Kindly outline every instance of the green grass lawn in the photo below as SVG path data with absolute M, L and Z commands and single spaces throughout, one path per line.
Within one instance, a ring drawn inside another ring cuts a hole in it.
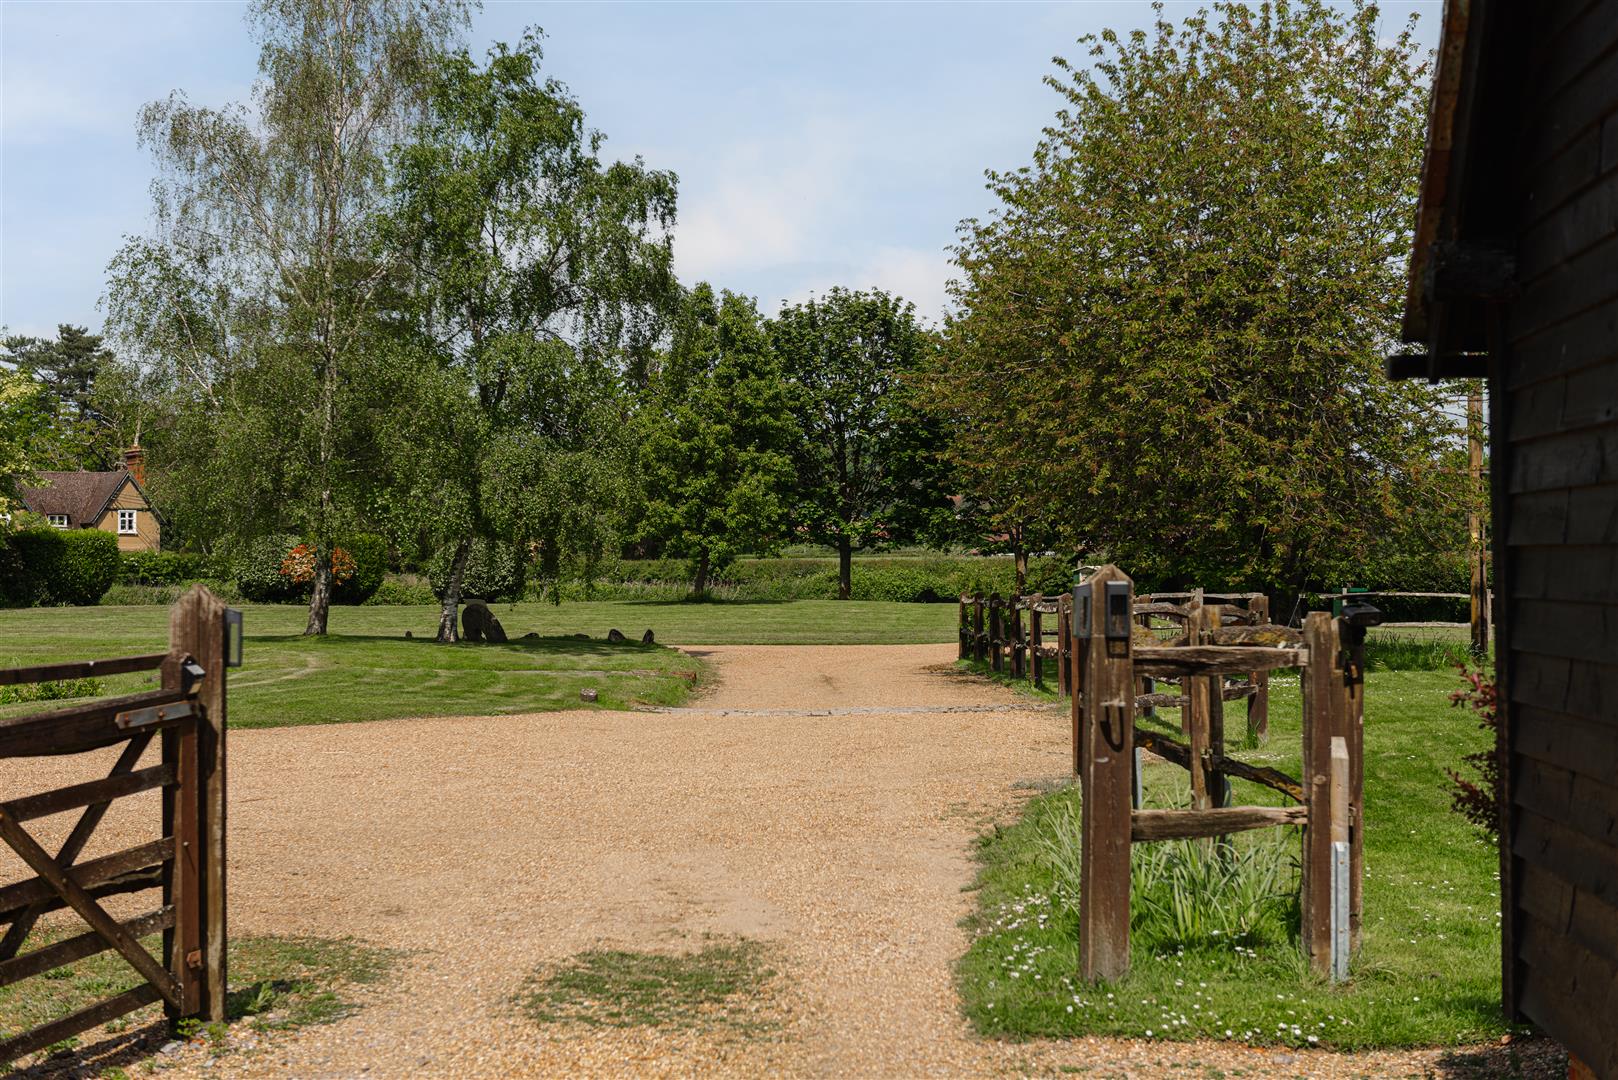
M 701 662 L 662 645 L 684 643 L 909 643 L 953 640 L 955 606 L 869 602 L 801 601 L 776 603 L 595 602 L 499 605 L 494 609 L 512 640 L 509 645 L 435 645 L 435 607 L 333 607 L 329 635 L 322 640 L 301 636 L 306 611 L 299 606 L 253 605 L 245 607 L 245 667 L 230 674 L 230 717 L 233 727 L 256 727 L 439 715 L 490 715 L 580 707 L 579 690 L 596 689 L 599 709 L 677 705 L 686 701 L 702 670 Z M 0 610 L 0 667 L 161 651 L 167 643 L 167 608 L 157 606 Z M 104 693 L 133 692 L 154 675 L 125 675 L 102 680 Z M 39 704 L 6 704 L 0 696 L 0 716 L 38 710 Z M 604 638 L 611 627 L 624 631 L 632 643 L 612 646 Z M 638 639 L 650 627 L 661 645 L 644 647 Z
M 1137 895 L 1132 904 L 1132 971 L 1116 985 L 1088 986 L 1078 984 L 1077 894 L 1067 872 L 1075 848 L 1078 790 L 1070 786 L 1035 797 L 1018 824 L 982 837 L 977 912 L 968 920 L 974 939 L 958 970 L 964 1009 L 984 1034 L 1018 1036 L 1109 1034 L 1167 1039 L 1232 1038 L 1255 1044 L 1341 1047 L 1450 1045 L 1496 1038 L 1509 1029 L 1501 1017 L 1497 861 L 1495 850 L 1450 809 L 1444 770 L 1486 741 L 1469 714 L 1450 706 L 1446 696 L 1460 683 L 1453 671 L 1372 671 L 1367 680 L 1364 922 L 1362 948 L 1354 958 L 1351 984 L 1335 989 L 1310 977 L 1296 941 L 1296 901 L 1271 895 L 1245 935 L 1177 930 L 1142 902 L 1144 861 L 1153 845 L 1136 845 Z M 1298 680 L 1295 673 L 1273 679 L 1271 742 L 1239 756 L 1298 775 L 1301 737 Z M 1298 830 L 1244 833 L 1235 840 L 1280 871 L 1281 892 L 1295 894 Z M 1186 774 L 1172 765 L 1149 765 L 1145 778 L 1148 805 L 1186 805 Z M 1281 803 L 1281 796 L 1237 780 L 1233 802 Z M 1227 704 L 1227 731 L 1244 731 L 1243 707 Z M 1164 710 L 1166 724 L 1177 729 L 1177 713 Z

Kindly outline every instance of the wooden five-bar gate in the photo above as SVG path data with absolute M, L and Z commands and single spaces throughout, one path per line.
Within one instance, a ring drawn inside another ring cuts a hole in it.
M 200 585 L 185 595 L 172 610 L 168 652 L 0 671 L 0 686 L 77 679 L 153 670 L 160 671 L 160 688 L 0 721 L 0 759 L 11 760 L 123 747 L 106 778 L 0 802 L 0 838 L 36 876 L 0 887 L 0 986 L 35 977 L 104 951 L 116 950 L 141 980 L 131 988 L 62 1018 L 0 1041 L 1 1065 L 160 1000 L 171 1022 L 185 1018 L 226 1019 L 225 745 L 226 671 L 233 636 L 239 663 L 240 617 Z M 113 801 L 156 788 L 162 792 L 157 838 L 117 852 L 81 862 L 80 856 Z M 40 916 L 71 908 L 89 929 L 22 952 Z M 52 856 L 25 823 L 77 809 L 78 820 Z M 108 896 L 160 889 L 158 906 L 140 916 L 119 920 L 101 904 Z M 139 939 L 161 932 L 160 956 L 147 951 Z M 155 740 L 159 745 L 159 760 L 143 766 L 141 758 Z
M 1313 969 L 1338 981 L 1347 978 L 1349 954 L 1358 941 L 1361 906 L 1363 754 L 1363 638 L 1375 610 L 1337 619 L 1324 612 L 1309 613 L 1301 630 L 1268 624 L 1266 611 L 1212 601 L 1214 595 L 1159 595 L 1137 605 L 1130 578 L 1109 565 L 1073 589 L 1071 640 L 1073 764 L 1082 786 L 1080 938 L 1082 973 L 1088 979 L 1117 979 L 1129 967 L 1130 846 L 1135 842 L 1214 837 L 1274 825 L 1303 825 L 1301 936 Z M 1300 669 L 1303 699 L 1302 779 L 1240 761 L 1226 753 L 1222 702 L 1236 695 L 1258 700 L 1259 677 L 1278 669 Z M 1188 809 L 1148 810 L 1140 805 L 1139 750 L 1147 750 L 1190 773 L 1193 805 Z M 1296 806 L 1230 806 L 1230 778 L 1237 778 L 1280 791 Z M 1136 722 L 1138 713 L 1169 706 L 1180 708 L 1182 740 Z M 1161 642 L 1140 621 L 1163 616 L 1179 619 L 1187 629 L 1171 641 Z M 1178 680 L 1178 695 L 1155 692 L 1151 680 Z M 1227 675 L 1246 678 L 1249 690 L 1226 684 Z

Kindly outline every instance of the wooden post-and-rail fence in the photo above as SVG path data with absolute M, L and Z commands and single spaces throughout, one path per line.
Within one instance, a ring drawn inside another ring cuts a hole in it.
M 1072 715 L 1075 771 L 1082 785 L 1080 936 L 1082 975 L 1088 979 L 1118 979 L 1129 967 L 1130 845 L 1137 842 L 1214 837 L 1274 825 L 1303 825 L 1301 937 L 1314 971 L 1337 980 L 1347 979 L 1349 952 L 1358 942 L 1361 909 L 1363 768 L 1363 633 L 1322 611 L 1309 614 L 1301 631 L 1257 621 L 1268 613 L 1241 614 L 1211 594 L 1135 599 L 1130 578 L 1109 565 L 1075 588 L 1072 609 Z M 1274 669 L 1301 669 L 1303 698 L 1302 778 L 1240 761 L 1226 754 L 1222 704 L 1230 692 L 1226 676 L 1245 676 L 1250 687 Z M 1191 773 L 1192 807 L 1151 811 L 1139 807 L 1139 750 L 1150 751 Z M 1230 778 L 1238 778 L 1281 792 L 1296 806 L 1230 806 Z M 1151 681 L 1179 680 L 1180 739 L 1145 714 L 1170 697 L 1153 691 Z M 1141 616 L 1163 614 L 1158 605 L 1178 606 L 1187 631 L 1161 644 L 1138 627 Z
M 1001 596 L 996 594 L 961 594 L 958 603 L 958 658 L 988 664 L 993 671 L 1043 687 L 1055 676 L 1055 689 L 1060 697 L 1071 696 L 1073 678 L 1072 593 L 1052 597 L 1041 594 Z M 1271 626 L 1269 601 L 1263 593 L 1208 593 L 1198 590 L 1188 593 L 1158 593 L 1135 597 L 1132 614 L 1142 629 L 1157 633 L 1179 631 L 1183 634 L 1193 606 L 1212 605 L 1221 639 L 1267 641 L 1265 632 L 1240 628 Z M 1218 701 L 1248 700 L 1247 726 L 1250 734 L 1261 742 L 1268 738 L 1269 672 L 1244 672 L 1222 684 Z M 1143 706 L 1149 710 L 1181 707 L 1187 694 L 1153 693 Z
M 1071 644 L 1069 620 L 1071 596 L 1067 594 L 1048 598 L 1040 594 L 1002 598 L 997 592 L 986 597 L 981 594 L 959 596 L 959 659 L 990 663 L 991 669 L 1042 686 L 1055 674 L 1058 692 L 1064 697 L 1070 693 L 1069 667 Z
M 153 671 L 160 672 L 160 688 L 0 720 L 0 759 L 77 754 L 121 745 L 122 749 L 106 778 L 0 802 L 0 838 L 35 875 L 0 887 L 0 987 L 38 976 L 110 949 L 119 953 L 139 980 L 134 986 L 74 1013 L 0 1041 L 0 1066 L 157 1001 L 162 1001 L 171 1024 L 187 1017 L 218 1022 L 226 1018 L 225 732 L 227 664 L 239 660 L 240 618 L 201 585 L 185 594 L 171 611 L 169 650 L 160 653 L 0 670 L 0 686 Z M 156 839 L 112 854 L 82 861 L 78 858 L 114 800 L 154 789 L 163 793 Z M 69 908 L 83 920 L 88 930 L 22 952 L 39 917 Z M 40 844 L 26 822 L 76 809 L 79 819 L 53 855 Z M 101 904 L 106 897 L 159 889 L 157 907 L 133 919 L 117 920 Z M 160 954 L 154 956 L 139 940 L 161 932 Z M 155 740 L 160 750 L 158 763 L 141 766 L 142 756 Z M 233 628 L 237 649 L 233 659 L 229 647 Z

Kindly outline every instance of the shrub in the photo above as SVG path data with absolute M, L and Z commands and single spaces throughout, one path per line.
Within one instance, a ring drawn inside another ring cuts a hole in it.
M 0 594 L 8 604 L 23 606 L 54 604 L 94 605 L 116 579 L 120 564 L 116 536 L 97 530 L 66 531 L 48 528 L 24 530 L 10 534 L 4 541 L 5 554 L 0 559 Z
M 462 599 L 477 598 L 490 602 L 517 598 L 521 594 L 523 582 L 523 566 L 512 545 L 479 539 L 474 541 L 462 576 Z M 428 571 L 435 598 L 441 599 L 448 580 L 454 547 L 448 545 L 436 554 Z
M 104 694 L 104 686 L 100 679 L 85 678 L 6 686 L 0 686 L 0 705 L 92 697 Z M 14 659 L 7 666 L 18 666 Z
M 387 569 L 388 549 L 386 542 L 376 534 L 357 534 L 344 540 L 339 549 L 351 557 L 354 569 L 352 575 L 337 585 L 333 597 L 334 601 L 343 604 L 361 604 L 367 602 L 380 588 Z
M 1497 743 L 1498 723 L 1496 685 L 1483 669 L 1461 664 L 1459 670 L 1468 685 L 1450 695 L 1451 706 L 1467 708 L 1475 714 L 1479 726 L 1490 737 L 1490 745 L 1483 750 L 1463 756 L 1462 760 L 1475 774 L 1475 780 L 1464 777 L 1454 770 L 1446 770 L 1451 782 L 1452 809 L 1463 815 L 1487 839 L 1498 841 L 1500 826 L 1504 777 Z
M 188 552 L 156 551 L 122 552 L 117 582 L 130 585 L 176 585 L 209 577 L 212 572 L 212 560 L 206 555 Z
M 885 566 L 865 566 L 854 564 L 851 576 L 851 599 L 908 603 L 937 602 L 953 598 L 951 581 L 948 575 L 921 566 L 913 567 L 891 565 Z
M 430 584 L 416 575 L 386 575 L 379 583 L 376 589 L 362 602 L 367 605 L 433 605 L 437 599 Z
M 295 601 L 307 593 L 307 586 L 296 583 L 282 573 L 282 566 L 290 552 L 299 544 L 298 538 L 287 534 L 273 534 L 246 542 L 237 549 L 231 561 L 232 578 L 244 598 L 255 603 L 282 603 Z
M 5 539 L 3 560 L 0 564 L 0 589 L 8 605 L 27 607 L 50 603 L 52 582 L 56 566 L 63 557 L 65 542 L 61 531 L 47 527 L 25 529 L 12 533 Z
M 110 533 L 92 529 L 80 529 L 62 533 L 64 548 L 49 586 L 52 603 L 82 605 L 95 605 L 117 578 L 121 560 L 116 537 Z

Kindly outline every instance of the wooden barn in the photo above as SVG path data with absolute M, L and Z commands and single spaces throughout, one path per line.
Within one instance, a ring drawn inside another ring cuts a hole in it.
M 1481 0 L 1446 0 L 1405 320 L 1405 340 L 1425 345 L 1427 354 L 1393 357 L 1388 368 L 1395 377 L 1488 379 L 1497 651 L 1507 805 L 1502 867 L 1504 1006 L 1559 1039 L 1595 1076 L 1618 1079 L 1618 0 L 1549 0 L 1534 4 Z

